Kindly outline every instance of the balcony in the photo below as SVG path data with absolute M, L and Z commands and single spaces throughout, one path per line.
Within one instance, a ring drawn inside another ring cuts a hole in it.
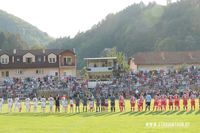
M 111 67 L 88 67 L 87 70 L 89 72 L 109 72 L 113 71 L 113 68 Z
M 73 63 L 61 63 L 60 66 L 63 67 L 71 66 L 75 66 L 75 64 Z

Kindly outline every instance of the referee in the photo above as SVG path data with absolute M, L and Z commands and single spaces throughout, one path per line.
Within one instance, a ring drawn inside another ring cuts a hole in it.
M 55 98 L 55 106 L 56 104 L 55 112 L 60 112 L 60 102 L 59 93 Z
M 145 111 L 147 111 L 147 109 L 150 111 L 151 98 L 151 95 L 149 94 L 147 94 L 145 100 L 146 98 L 146 107 Z

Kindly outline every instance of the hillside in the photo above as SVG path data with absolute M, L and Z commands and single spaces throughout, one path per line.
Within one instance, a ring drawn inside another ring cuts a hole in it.
M 79 67 L 83 66 L 83 62 L 82 58 L 87 57 L 92 57 L 101 56 L 102 51 L 107 48 L 117 47 L 118 51 L 124 52 L 128 57 L 133 55 L 138 52 L 153 51 L 160 51 L 164 50 L 171 51 L 194 50 L 199 50 L 200 48 L 199 42 L 200 42 L 200 0 L 182 0 L 178 2 L 170 4 L 166 6 L 157 5 L 156 3 L 152 3 L 145 5 L 142 3 L 138 4 L 134 4 L 119 12 L 115 14 L 110 14 L 103 20 L 94 26 L 89 30 L 83 33 L 79 33 L 73 38 L 66 37 L 64 38 L 60 38 L 49 44 L 49 48 L 75 48 L 77 52 L 79 60 Z
M 1 10 L 0 11 L 0 32 L 9 32 L 15 34 L 19 34 L 23 40 L 25 40 L 28 44 L 32 45 L 39 44 L 43 45 L 47 44 L 54 39 L 50 37 L 49 37 L 47 33 L 41 31 L 37 28 L 21 19 L 5 12 Z
M 19 34 L 15 34 L 7 32 L 0 32 L 0 49 L 28 49 L 29 47 L 29 45 L 23 40 Z

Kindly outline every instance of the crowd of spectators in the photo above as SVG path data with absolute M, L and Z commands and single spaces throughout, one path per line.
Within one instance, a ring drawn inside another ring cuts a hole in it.
M 193 67 L 178 69 L 180 70 L 174 69 L 163 70 L 143 71 L 132 72 L 130 73 L 125 75 L 118 79 L 113 79 L 113 84 L 109 85 L 99 85 L 95 88 L 95 92 L 98 93 L 102 93 L 108 96 L 113 94 L 118 95 L 121 93 L 126 97 L 127 97 L 134 94 L 134 95 L 138 96 L 142 93 L 144 94 L 148 93 L 152 95 L 152 96 L 159 93 L 160 94 L 166 94 L 166 95 L 178 93 L 181 97 L 184 92 L 184 91 L 188 91 L 193 92 L 193 93 L 198 95 L 200 92 L 200 68 L 198 68 L 194 66 L 191 66 Z
M 136 72 L 132 72 L 128 74 L 125 74 L 119 78 L 112 78 L 112 84 L 104 84 L 98 83 L 95 88 L 88 89 L 87 84 L 87 80 L 83 79 L 79 79 L 70 77 L 62 79 L 58 79 L 58 77 L 46 76 L 42 78 L 8 78 L 1 82 L 0 89 L 0 95 L 4 97 L 17 97 L 15 96 L 22 97 L 31 97 L 35 95 L 39 90 L 65 90 L 65 91 L 69 97 L 73 97 L 78 93 L 80 96 L 86 94 L 86 93 L 94 96 L 103 95 L 107 98 L 113 94 L 119 97 L 119 94 L 123 94 L 125 98 L 130 96 L 134 94 L 134 95 L 138 96 L 142 93 L 144 94 L 148 93 L 154 95 L 158 93 L 163 94 L 172 94 L 179 93 L 181 96 L 185 90 L 190 91 L 198 95 L 200 91 L 200 69 L 196 67 L 192 66 L 193 67 L 178 70 L 172 69 L 167 70 L 141 71 Z
M 63 79 L 62 80 L 57 77 L 50 76 L 46 76 L 42 78 L 6 78 L 1 82 L 0 87 L 0 96 L 7 98 L 8 97 L 18 97 L 22 98 L 29 97 L 34 97 L 38 92 L 39 91 L 50 91 L 48 92 L 54 91 L 65 90 L 70 95 L 72 95 L 76 93 L 76 92 L 80 92 L 84 89 L 83 84 L 83 82 L 78 81 L 74 78 L 70 77 Z

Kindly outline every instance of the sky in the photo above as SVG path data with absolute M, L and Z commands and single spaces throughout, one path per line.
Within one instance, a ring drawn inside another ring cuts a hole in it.
M 57 38 L 67 36 L 73 37 L 79 32 L 83 32 L 91 28 L 95 24 L 96 24 L 103 19 L 110 13 L 114 13 L 118 12 L 122 10 L 128 6 L 134 3 L 139 3 L 141 0 L 0 0 L 0 9 L 5 11 L 18 17 L 30 23 L 38 28 L 43 31 L 48 33 L 51 37 Z M 166 4 L 166 0 L 154 0 L 157 3 L 164 5 Z M 146 4 L 153 0 L 144 0 L 142 1 Z

